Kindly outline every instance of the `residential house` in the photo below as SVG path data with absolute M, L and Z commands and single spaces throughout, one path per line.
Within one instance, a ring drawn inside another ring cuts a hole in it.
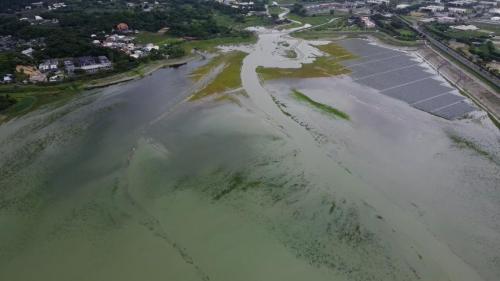
M 373 28 L 375 27 L 375 23 L 374 22 L 370 20 L 370 18 L 366 16 L 362 16 L 360 19 L 363 23 L 366 28 Z
M 36 8 L 43 8 L 44 3 L 42 2 L 33 2 L 35 3 L 31 3 L 31 7 Z
M 39 66 L 39 70 L 43 72 L 54 71 L 58 70 L 59 61 L 56 59 L 50 59 L 46 60 L 42 63 Z
M 3 83 L 12 83 L 14 79 L 12 74 L 6 74 L 3 78 Z
M 77 58 L 77 69 L 81 69 L 87 73 L 95 73 L 99 71 L 112 69 L 112 65 L 108 58 L 104 56 L 99 56 L 97 59 L 93 57 L 83 57 Z
M 73 74 L 75 69 L 75 65 L 74 64 L 73 59 L 67 59 L 63 61 L 64 66 L 65 70 L 68 74 Z

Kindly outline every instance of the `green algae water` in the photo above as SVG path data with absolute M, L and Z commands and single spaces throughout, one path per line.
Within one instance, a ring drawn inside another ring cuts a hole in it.
M 354 82 L 347 77 L 279 80 L 260 85 L 255 72 L 256 66 L 247 58 L 243 63 L 241 77 L 246 95 L 238 95 L 238 104 L 210 99 L 193 102 L 186 101 L 195 89 L 189 75 L 201 62 L 194 62 L 176 69 L 163 69 L 141 80 L 87 93 L 60 107 L 48 107 L 0 125 L 0 280 L 323 280 L 495 280 L 499 266 L 500 200 L 498 155 L 499 133 L 493 130 L 487 118 L 449 122 L 413 109 Z M 334 118 L 291 96 L 293 89 L 299 90 L 313 100 L 345 112 L 350 120 Z M 455 145 L 449 133 L 473 140 L 483 153 Z M 257 50 L 271 49 L 272 36 L 259 41 Z M 262 55 L 254 51 L 249 57 Z

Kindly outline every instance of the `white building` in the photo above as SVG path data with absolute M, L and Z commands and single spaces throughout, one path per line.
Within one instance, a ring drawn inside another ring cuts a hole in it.
M 396 7 L 396 9 L 405 9 L 406 8 L 411 6 L 408 4 L 398 4 Z
M 428 6 L 422 7 L 418 10 L 432 12 L 434 12 L 432 13 L 444 11 L 445 7 L 444 6 L 430 5 Z
M 457 26 L 451 26 L 451 28 L 458 30 L 467 31 L 471 31 L 478 30 L 479 28 L 473 25 L 459 25 Z
M 150 43 L 148 44 L 144 47 L 144 50 L 148 51 L 146 52 L 150 52 L 154 49 L 155 50 L 159 50 L 159 46 L 157 45 L 155 45 Z
M 6 74 L 3 78 L 3 83 L 9 83 L 13 82 L 13 75 L 11 74 Z
M 390 0 L 367 0 L 366 3 L 369 4 L 375 4 L 379 5 L 383 3 L 388 4 L 390 3 Z
M 453 17 L 450 17 L 445 16 L 441 17 L 438 17 L 436 18 L 437 22 L 442 23 L 452 23 L 456 22 L 457 19 Z
M 375 27 L 375 23 L 372 21 L 371 21 L 369 17 L 364 16 L 360 18 L 366 28 L 373 28 Z
M 39 65 L 39 70 L 43 72 L 52 71 L 57 70 L 58 68 L 59 61 L 56 59 L 50 59 L 45 61 Z
M 500 15 L 500 8 L 492 8 L 494 9 L 490 9 L 489 12 L 491 14 L 496 15 Z
M 450 13 L 459 14 L 466 14 L 468 10 L 463 8 L 461 8 L 449 7 L 448 10 Z

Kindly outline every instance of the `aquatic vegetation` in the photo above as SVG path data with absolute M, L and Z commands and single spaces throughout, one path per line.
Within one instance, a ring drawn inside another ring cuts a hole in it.
M 226 187 L 215 195 L 214 195 L 213 199 L 218 200 L 225 196 L 231 192 L 239 188 L 239 189 L 244 190 L 248 189 L 248 188 L 257 186 L 261 183 L 259 182 L 247 182 L 247 178 L 246 177 L 243 173 L 239 172 L 238 172 L 231 176 L 231 177 Z
M 218 95 L 214 100 L 218 102 L 231 102 L 239 106 L 241 106 L 241 103 L 239 99 L 238 100 L 238 96 L 242 96 L 246 97 L 247 95 L 246 91 L 242 89 L 241 90 L 233 91 L 229 93 L 227 93 L 227 92 L 221 95 Z
M 486 151 L 477 144 L 472 141 L 469 140 L 460 136 L 453 134 L 448 134 L 448 135 L 455 145 L 459 148 L 465 149 L 469 149 L 476 152 L 478 154 L 494 162 L 497 162 L 494 158 L 490 153 Z
M 292 115 L 288 112 L 285 110 L 286 106 L 285 104 L 280 102 L 276 97 L 272 96 L 271 97 L 273 101 L 278 107 L 283 114 L 289 117 L 292 117 Z
M 262 80 L 271 80 L 285 78 L 304 78 L 327 77 L 351 73 L 350 70 L 341 64 L 342 61 L 356 58 L 357 57 L 337 44 L 332 43 L 327 45 L 317 46 L 317 48 L 329 55 L 316 58 L 313 63 L 303 64 L 301 68 L 270 68 L 258 67 L 257 71 Z
M 357 56 L 353 54 L 338 44 L 332 43 L 329 44 L 316 46 L 318 49 L 334 57 L 339 60 L 348 60 L 357 58 Z
M 221 45 L 226 45 L 249 44 L 256 43 L 257 39 L 255 36 L 236 36 L 234 37 L 223 37 L 204 40 L 199 40 L 187 41 L 182 44 L 187 54 L 194 50 L 200 50 L 209 52 L 213 52 L 217 51 L 217 47 Z
M 223 69 L 211 82 L 198 92 L 191 96 L 190 100 L 196 100 L 213 94 L 220 93 L 240 88 L 242 84 L 240 76 L 240 72 L 243 60 L 246 54 L 238 51 L 239 52 L 233 52 L 223 55 L 221 59 L 222 61 L 216 67 L 223 64 Z M 211 70 L 202 69 L 198 74 L 206 72 Z
M 349 120 L 350 120 L 350 118 L 348 114 L 344 112 L 325 104 L 323 104 L 313 100 L 304 94 L 299 91 L 295 89 L 294 89 L 292 94 L 294 98 L 295 98 L 300 101 L 307 103 L 312 106 L 320 110 L 321 111 L 342 119 Z
M 262 80 L 270 80 L 286 78 L 304 78 L 327 77 L 338 75 L 346 74 L 350 73 L 350 70 L 340 64 L 334 59 L 327 57 L 318 57 L 313 63 L 307 64 L 303 64 L 301 68 L 270 68 L 258 67 L 257 71 Z
M 224 56 L 219 54 L 219 55 L 212 58 L 209 62 L 202 66 L 196 69 L 190 74 L 190 78 L 194 81 L 196 82 L 200 80 L 206 75 L 208 74 L 218 66 L 224 63 L 225 62 L 225 58 Z
M 288 58 L 297 58 L 297 53 L 293 50 L 286 50 L 285 52 L 285 56 Z

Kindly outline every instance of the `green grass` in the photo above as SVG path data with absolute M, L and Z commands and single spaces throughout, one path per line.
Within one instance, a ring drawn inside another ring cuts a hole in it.
M 158 45 L 162 45 L 169 44 L 181 41 L 181 39 L 173 37 L 170 36 L 165 34 L 142 31 L 136 35 L 135 40 L 137 43 L 144 44 L 150 43 Z
M 302 102 L 306 103 L 323 112 L 333 116 L 337 118 L 340 118 L 346 120 L 350 120 L 350 118 L 348 114 L 344 112 L 325 104 L 323 104 L 313 100 L 304 94 L 299 91 L 295 89 L 293 89 L 292 94 L 294 98 Z
M 15 117 L 28 112 L 49 103 L 67 98 L 68 98 L 82 90 L 82 83 L 72 82 L 74 83 L 69 83 L 57 85 L 46 85 L 42 86 L 38 85 L 21 85 L 23 86 L 9 85 L 0 87 L 0 95 L 4 94 L 8 94 L 13 98 L 17 100 L 16 104 L 3 111 L 2 114 L 5 114 L 9 118 Z
M 278 15 L 284 11 L 283 9 L 277 6 L 269 6 L 269 12 L 271 15 L 274 14 Z
M 484 150 L 478 145 L 475 143 L 460 136 L 455 135 L 453 134 L 449 134 L 449 136 L 453 143 L 459 148 L 465 149 L 469 149 L 476 152 L 478 154 L 490 160 L 495 162 L 495 161 L 494 157 Z
M 338 61 L 353 59 L 358 58 L 353 54 L 351 53 L 341 46 L 334 43 L 329 43 L 331 44 L 328 44 L 316 46 L 318 49 L 326 53 L 331 56 L 334 56 Z
M 289 19 L 299 21 L 305 24 L 317 25 L 325 23 L 336 17 L 333 15 L 325 15 L 307 16 L 303 17 L 295 14 L 288 14 L 287 16 Z
M 199 67 L 192 72 L 191 71 L 190 77 L 192 80 L 196 82 L 200 80 L 218 66 L 226 62 L 226 58 L 224 55 L 220 54 L 212 58 L 209 62 L 204 65 L 200 67 Z
M 242 85 L 240 74 L 243 60 L 246 55 L 247 54 L 239 51 L 235 51 L 227 54 L 223 54 L 221 60 L 210 66 L 213 68 L 223 64 L 224 66 L 223 70 L 207 85 L 202 89 L 193 95 L 191 96 L 190 100 L 196 100 L 215 94 L 219 93 L 223 93 L 227 91 L 236 89 L 241 87 Z M 207 73 L 211 70 L 201 70 L 195 75 L 199 75 L 203 73 Z
M 472 24 L 476 26 L 482 30 L 488 32 L 492 32 L 496 35 L 494 36 L 500 36 L 500 25 L 489 24 L 485 23 L 479 23 L 473 22 Z
M 299 68 L 270 68 L 258 67 L 257 71 L 261 79 L 266 80 L 270 80 L 286 78 L 304 78 L 327 77 L 350 73 L 349 69 L 343 66 L 340 62 L 345 60 L 357 58 L 355 56 L 340 46 L 333 43 L 316 47 L 320 49 L 329 55 L 316 58 L 314 62 L 308 64 L 304 64 Z
M 397 29 L 396 31 L 402 36 L 410 37 L 415 35 L 416 34 L 412 31 L 408 29 Z
M 272 20 L 266 16 L 248 16 L 244 17 L 244 22 L 239 22 L 235 21 L 235 19 L 228 15 L 220 13 L 214 13 L 214 19 L 218 25 L 230 28 L 237 30 L 242 30 L 247 27 L 254 26 L 268 26 L 273 24 Z
M 334 32 L 349 31 L 358 31 L 360 30 L 359 26 L 355 25 L 349 25 L 348 21 L 346 16 L 342 16 L 334 15 L 335 19 L 333 22 L 318 27 L 301 30 L 294 32 L 293 36 L 306 39 L 312 39 L 331 36 Z
M 286 50 L 285 52 L 285 56 L 288 58 L 297 58 L 298 55 L 297 54 L 294 50 Z

